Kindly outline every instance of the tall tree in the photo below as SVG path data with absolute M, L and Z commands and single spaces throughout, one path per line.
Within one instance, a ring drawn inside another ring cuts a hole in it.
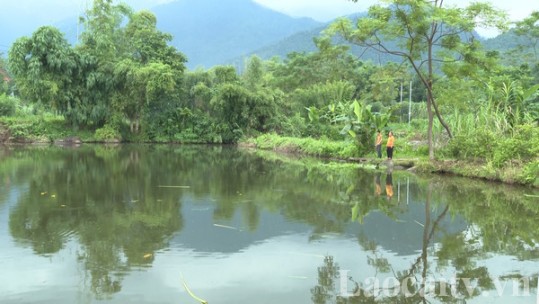
M 530 16 L 516 23 L 515 33 L 520 36 L 523 36 L 527 38 L 528 45 L 525 46 L 532 48 L 533 54 L 533 59 L 536 63 L 539 59 L 539 11 L 535 11 L 530 14 Z
M 185 56 L 173 47 L 166 45 L 173 37 L 157 30 L 155 15 L 147 10 L 132 14 L 125 30 L 125 37 L 126 45 L 124 59 L 115 65 L 114 74 L 115 89 L 114 108 L 115 115 L 113 123 L 118 128 L 119 119 L 128 118 L 132 132 L 138 132 L 141 123 L 141 119 L 151 104 L 157 102 L 164 97 L 172 99 L 171 95 L 179 87 L 182 74 L 185 68 Z
M 114 76 L 115 65 L 123 59 L 127 51 L 127 44 L 125 38 L 125 31 L 122 27 L 122 23 L 132 15 L 132 11 L 127 5 L 113 5 L 113 0 L 94 0 L 92 7 L 80 21 L 83 25 L 85 31 L 81 34 L 79 43 L 76 50 L 80 55 L 84 70 L 86 82 L 84 88 L 85 92 L 81 103 L 85 105 L 82 117 L 87 119 L 86 124 L 98 127 L 102 126 L 110 119 L 112 98 L 114 94 Z
M 314 38 L 314 43 L 319 51 L 308 53 L 299 53 L 295 52 L 288 54 L 287 58 L 283 64 L 275 64 L 268 69 L 272 72 L 275 77 L 275 85 L 287 93 L 296 89 L 309 87 L 315 84 L 320 83 L 347 80 L 358 85 L 358 90 L 364 87 L 365 79 L 360 70 L 364 64 L 349 52 L 350 47 L 345 45 L 332 45 L 332 40 L 327 37 Z
M 73 85 L 76 81 L 78 70 L 78 58 L 61 32 L 56 28 L 49 26 L 44 26 L 35 31 L 32 36 L 19 38 L 12 46 L 9 52 L 9 64 L 10 70 L 14 76 L 18 89 L 23 98 L 40 103 L 63 114 L 68 114 L 77 106 L 72 102 L 77 99 Z
M 399 56 L 410 65 L 426 89 L 427 95 L 429 158 L 434 159 L 433 130 L 433 123 L 434 113 L 451 138 L 451 131 L 441 115 L 435 96 L 435 71 L 438 65 L 455 64 L 459 61 L 463 62 L 459 72 L 471 74 L 473 70 L 482 67 L 487 67 L 486 57 L 479 53 L 480 46 L 473 34 L 474 29 L 481 26 L 496 27 L 502 29 L 506 29 L 506 18 L 503 12 L 495 10 L 490 4 L 475 2 L 464 8 L 444 7 L 444 0 L 384 0 L 387 6 L 377 5 L 370 7 L 367 17 L 359 19 L 354 24 L 349 18 L 342 18 L 332 24 L 328 30 L 329 34 L 340 34 L 349 42 L 384 53 Z M 397 47 L 391 47 L 393 41 L 397 41 Z
M 130 121 L 131 132 L 139 132 L 142 117 L 146 112 L 150 104 L 157 102 L 163 95 L 171 94 L 177 86 L 174 75 L 174 70 L 166 64 L 153 62 L 147 65 L 142 66 L 135 64 L 129 60 L 125 60 L 118 64 L 115 72 L 116 80 L 122 83 L 122 89 L 116 97 L 114 103 L 115 114 L 119 114 L 116 118 L 123 118 L 124 116 Z M 114 121 L 114 123 L 119 123 L 119 121 Z
M 157 28 L 157 20 L 154 14 L 149 11 L 144 10 L 131 15 L 129 22 L 126 27 L 125 32 L 125 39 L 127 43 L 127 56 L 136 61 L 142 64 L 147 64 L 151 62 L 161 62 L 170 66 L 181 73 L 185 71 L 185 67 L 186 57 L 174 47 L 167 44 L 174 38 L 170 34 L 161 32 Z
M 254 55 L 255 56 L 250 57 L 246 64 L 246 69 L 243 75 L 243 81 L 246 87 L 251 90 L 255 90 L 261 86 L 264 74 L 265 73 L 262 60 L 258 56 Z

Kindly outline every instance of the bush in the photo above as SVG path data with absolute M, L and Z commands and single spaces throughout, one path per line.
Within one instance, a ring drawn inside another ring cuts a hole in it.
M 461 159 L 474 158 L 492 159 L 493 153 L 499 143 L 499 137 L 491 131 L 481 129 L 469 135 L 458 135 L 454 136 L 444 150 L 443 153 L 448 156 Z
M 524 125 L 516 126 L 510 136 L 504 135 L 483 129 L 471 132 L 467 135 L 458 135 L 453 138 L 443 151 L 444 155 L 460 159 L 477 158 L 481 158 L 487 162 L 491 162 L 494 167 L 498 168 L 502 167 L 511 160 L 528 161 L 533 161 L 539 154 L 539 128 L 532 124 L 526 124 Z
M 538 128 L 530 124 L 515 127 L 513 134 L 513 137 L 500 141 L 493 154 L 493 164 L 498 167 L 502 166 L 508 161 L 513 159 L 526 160 L 531 160 L 539 154 L 539 128 Z
M 98 141 L 108 142 L 119 141 L 121 138 L 120 133 L 110 125 L 106 125 L 101 128 L 97 129 L 95 132 L 95 139 Z
M 16 110 L 17 103 L 17 99 L 3 94 L 1 95 L 0 96 L 0 116 L 12 116 L 15 114 Z
M 306 133 L 306 129 L 307 125 L 305 120 L 298 112 L 294 116 L 290 117 L 283 116 L 283 120 L 280 123 L 276 128 L 279 133 L 285 135 L 285 136 L 300 137 Z
M 525 165 L 522 171 L 521 177 L 520 178 L 520 182 L 527 184 L 538 186 L 539 180 L 539 160 L 535 160 Z
M 2 117 L 1 122 L 8 127 L 13 138 L 19 141 L 32 141 L 47 142 L 67 136 L 68 134 L 67 130 L 68 128 L 63 117 L 54 115 L 49 113 L 37 116 L 32 116 L 18 117 L 14 116 L 10 117 Z

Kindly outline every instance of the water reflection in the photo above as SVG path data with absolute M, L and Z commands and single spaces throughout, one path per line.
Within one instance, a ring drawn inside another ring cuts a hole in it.
M 155 251 L 165 246 L 167 237 L 182 228 L 182 219 L 179 209 L 181 205 L 178 193 L 162 191 L 157 186 L 161 178 L 154 178 L 151 168 L 158 163 L 139 161 L 140 155 L 146 151 L 132 151 L 103 147 L 94 149 L 70 150 L 55 149 L 43 151 L 24 151 L 20 153 L 32 153 L 33 162 L 29 166 L 33 169 L 27 176 L 29 187 L 27 193 L 18 200 L 16 207 L 10 212 L 9 227 L 12 235 L 19 243 L 30 245 L 36 254 L 51 255 L 61 250 L 74 234 L 82 246 L 77 258 L 87 271 L 92 291 L 100 298 L 121 291 L 121 273 L 131 267 L 150 265 Z
M 539 255 L 539 247 L 537 243 L 538 231 L 532 227 L 533 237 L 526 233 L 526 241 L 513 231 L 521 231 L 523 224 L 510 221 L 492 222 L 486 226 L 471 224 L 458 231 L 448 231 L 442 224 L 451 213 L 467 216 L 471 213 L 470 224 L 475 220 L 482 207 L 466 200 L 470 195 L 469 191 L 477 192 L 479 188 L 464 184 L 465 179 L 453 184 L 443 183 L 436 179 L 426 183 L 419 193 L 425 201 L 422 221 L 413 220 L 422 227 L 421 250 L 407 267 L 392 265 L 381 246 L 364 234 L 358 235 L 358 242 L 365 252 L 369 252 L 364 264 L 354 265 L 350 268 L 342 269 L 333 256 L 326 256 L 322 265 L 318 267 L 318 283 L 311 291 L 313 303 L 466 303 L 472 299 L 480 303 L 492 303 L 493 298 L 501 299 L 500 303 L 513 302 L 516 298 L 530 303 L 539 297 L 537 287 L 539 274 L 536 268 L 523 271 L 498 265 L 493 266 L 483 263 L 495 253 L 507 253 L 537 262 Z M 488 187 L 481 190 L 489 198 L 488 207 L 502 206 L 509 202 L 516 203 L 518 207 L 534 213 L 533 217 L 537 215 L 537 208 L 528 200 L 521 200 L 517 203 L 511 199 L 515 193 L 511 188 L 501 186 L 507 191 Z M 495 226 L 504 228 L 505 236 L 495 237 L 489 230 Z M 386 178 L 386 187 L 392 187 L 391 171 Z M 369 265 L 372 271 L 365 275 L 365 264 Z M 463 205 L 454 202 L 466 202 L 466 212 L 462 209 Z M 379 184 L 379 176 L 378 172 L 375 176 L 375 185 Z M 497 248 L 493 249 L 489 244 L 497 243 Z M 529 213 L 520 215 L 529 218 Z M 481 223 L 488 221 L 482 217 Z M 357 277 L 350 275 L 354 271 Z M 504 243 L 501 238 L 509 242 Z
M 386 175 L 386 179 L 385 188 L 387 200 L 390 201 L 393 196 L 393 187 L 392 170 L 390 169 L 388 169 L 388 171 Z
M 318 284 L 305 281 L 284 297 L 296 303 L 311 302 L 318 303 L 369 303 L 420 302 L 428 300 L 422 296 L 402 297 L 340 297 L 339 266 L 350 271 L 350 292 L 370 291 L 363 283 L 365 277 L 395 277 L 400 282 L 408 282 L 412 278 L 419 283 L 409 287 L 411 292 L 424 288 L 428 279 L 453 275 L 478 279 L 476 294 L 468 294 L 465 286 L 457 286 L 459 293 L 456 298 L 479 298 L 481 292 L 494 289 L 493 277 L 537 276 L 527 268 L 508 268 L 496 262 L 494 269 L 489 262 L 492 256 L 506 256 L 538 266 L 539 249 L 537 243 L 539 231 L 533 227 L 539 212 L 539 207 L 530 196 L 521 195 L 532 190 L 477 183 L 466 180 L 434 178 L 422 179 L 392 171 L 369 173 L 350 166 L 280 158 L 270 153 L 254 153 L 223 147 L 157 146 L 83 146 L 77 149 L 55 148 L 13 148 L 1 154 L 0 173 L 4 181 L 1 190 L 18 191 L 16 196 L 0 195 L 0 207 L 8 202 L 9 234 L 20 248 L 31 248 L 34 255 L 53 258 L 71 250 L 82 272 L 82 281 L 96 299 L 124 302 L 133 293 L 126 285 L 142 287 L 146 279 L 133 284 L 134 271 L 145 273 L 157 272 L 156 277 L 174 276 L 177 289 L 173 293 L 167 284 L 152 286 L 168 299 L 177 299 L 181 286 L 177 278 L 184 269 L 207 269 L 203 276 L 189 273 L 197 292 L 222 303 L 241 303 L 233 298 L 239 293 L 260 293 L 260 285 L 289 278 L 309 278 L 309 270 L 318 278 Z M 245 279 L 264 266 L 274 270 L 258 282 L 250 280 L 240 285 L 205 266 L 209 264 L 221 266 Z M 298 274 L 285 272 L 293 268 L 291 255 L 317 257 Z M 221 265 L 238 254 L 242 256 L 236 267 Z M 277 301 L 279 291 L 274 288 L 261 295 Z M 216 290 L 214 276 L 226 281 L 225 287 Z M 256 248 L 277 245 L 282 246 L 273 252 Z M 405 181 L 407 191 L 400 191 Z M 9 236 L 0 234 L 0 241 Z

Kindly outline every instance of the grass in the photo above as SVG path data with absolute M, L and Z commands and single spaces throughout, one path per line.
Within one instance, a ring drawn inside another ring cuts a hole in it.
M 396 136 L 396 148 L 394 156 L 395 165 L 400 162 L 413 164 L 415 172 L 451 174 L 461 176 L 515 184 L 529 185 L 533 187 L 539 187 L 539 182 L 537 177 L 539 170 L 539 160 L 529 163 L 516 160 L 508 162 L 503 166 L 494 166 L 492 162 L 485 159 L 461 160 L 445 156 L 433 161 L 428 160 L 428 147 L 416 128 L 407 124 L 395 124 L 392 129 Z M 302 154 L 314 156 L 347 160 L 353 160 L 358 157 L 357 149 L 352 142 L 344 141 L 332 141 L 325 139 L 303 138 L 283 137 L 276 134 L 265 134 L 244 142 L 259 149 L 281 152 Z M 375 164 L 379 163 L 373 148 L 373 153 L 363 157 L 367 164 Z
M 325 139 L 304 138 L 284 137 L 274 134 L 264 134 L 249 142 L 253 143 L 258 148 L 267 150 L 271 150 L 288 153 L 297 153 L 320 157 L 326 157 L 349 158 L 358 156 L 357 149 L 352 142 L 342 141 L 333 141 Z
M 63 117 L 50 114 L 44 114 L 42 115 L 31 115 L 8 117 L 0 117 L 0 127 L 2 127 L 9 130 L 10 136 L 15 142 L 36 143 L 51 143 L 57 140 L 72 136 L 77 137 L 84 141 L 95 141 L 93 131 L 83 130 L 73 130 L 70 125 L 68 125 Z

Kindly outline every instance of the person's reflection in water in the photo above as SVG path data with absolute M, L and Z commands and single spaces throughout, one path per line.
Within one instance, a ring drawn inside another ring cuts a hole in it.
M 385 185 L 386 194 L 388 201 L 392 198 L 393 194 L 393 190 L 392 175 L 392 170 L 388 170 L 387 172 L 386 179 L 386 187 Z
M 375 176 L 375 194 L 376 196 L 380 196 L 382 192 L 381 185 L 381 173 L 379 172 L 377 172 Z

